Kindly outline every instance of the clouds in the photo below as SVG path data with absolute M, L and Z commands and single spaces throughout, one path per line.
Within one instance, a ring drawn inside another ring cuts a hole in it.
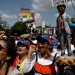
M 34 11 L 37 11 L 42 10 L 40 11 L 44 10 L 48 10 L 52 9 L 52 5 L 51 0 L 33 0 L 32 6 Z
M 16 17 L 18 16 L 14 15 L 2 14 L 2 18 L 18 18 Z
M 17 18 L 17 16 L 15 15 L 10 15 L 6 13 L 9 13 L 9 10 L 4 11 L 6 12 L 0 10 L 0 14 L 3 16 L 0 17 L 5 18 L 9 18 L 7 19 L 11 18 L 9 19 Z
M 37 13 L 35 13 L 35 20 L 37 25 L 39 25 L 42 20 L 42 18 L 41 14 Z
M 3 12 L 4 14 L 4 12 L 0 10 L 1 15 Z
M 52 0 L 33 0 L 32 7 L 34 11 L 47 11 L 53 9 L 55 7 L 52 7 Z M 67 6 L 71 6 L 72 5 L 71 1 L 70 1 L 66 3 Z M 75 1 L 73 0 L 72 1 L 75 6 Z

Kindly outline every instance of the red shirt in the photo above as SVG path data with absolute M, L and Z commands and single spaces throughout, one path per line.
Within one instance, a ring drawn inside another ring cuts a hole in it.
M 65 31 L 64 24 L 64 19 L 62 18 L 60 18 L 61 24 L 61 31 L 64 32 Z

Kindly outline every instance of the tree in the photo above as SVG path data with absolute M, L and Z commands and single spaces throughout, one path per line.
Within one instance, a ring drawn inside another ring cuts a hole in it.
M 9 26 L 9 25 L 6 21 L 2 21 L 2 18 L 0 16 L 0 30 L 4 30 L 6 35 L 8 36 L 10 31 Z
M 8 29 L 9 28 L 9 24 L 5 21 L 2 21 L 2 18 L 0 16 L 0 29 Z
M 13 33 L 18 33 L 18 35 L 20 35 L 26 33 L 26 31 L 27 27 L 25 23 L 18 21 L 20 22 L 17 22 L 12 26 L 10 30 L 12 36 Z

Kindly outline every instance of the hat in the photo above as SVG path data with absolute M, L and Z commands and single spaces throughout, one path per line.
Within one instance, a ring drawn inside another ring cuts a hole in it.
M 38 36 L 35 38 L 39 41 L 40 40 L 47 41 L 50 45 L 52 43 L 52 39 L 48 36 Z
M 17 45 L 19 45 L 17 46 L 21 45 L 27 46 L 28 49 L 29 47 L 30 46 L 28 42 L 24 41 L 26 42 L 18 41 Z
M 24 39 L 28 40 L 31 44 L 37 44 L 37 42 L 36 37 L 31 38 L 27 37 Z
M 63 4 L 59 4 L 57 7 L 57 9 L 62 6 L 65 8 L 67 7 Z

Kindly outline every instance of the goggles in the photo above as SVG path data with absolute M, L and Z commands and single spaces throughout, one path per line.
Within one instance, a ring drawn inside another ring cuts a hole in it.
M 58 10 L 65 10 L 65 8 L 63 7 L 59 7 Z

